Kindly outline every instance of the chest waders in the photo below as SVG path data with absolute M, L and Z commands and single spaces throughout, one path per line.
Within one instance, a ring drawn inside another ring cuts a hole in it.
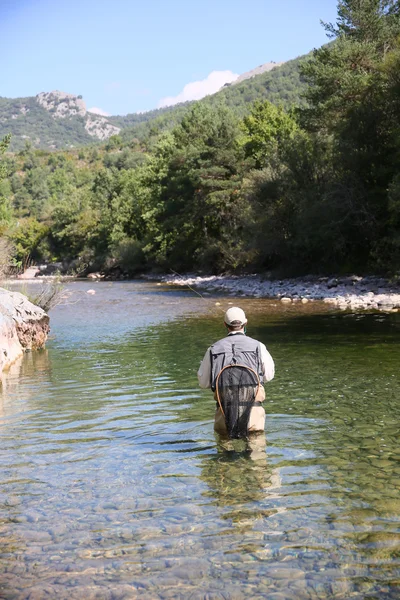
M 246 438 L 248 434 L 248 426 L 251 410 L 256 403 L 256 397 L 263 380 L 260 355 L 260 343 L 242 334 L 236 334 L 219 341 L 211 347 L 211 387 L 214 391 L 218 405 L 224 417 L 227 431 L 230 438 Z

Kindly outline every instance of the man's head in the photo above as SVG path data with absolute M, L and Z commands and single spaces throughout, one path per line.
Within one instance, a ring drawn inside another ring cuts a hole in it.
M 238 307 L 231 307 L 226 311 L 224 319 L 225 324 L 229 331 L 239 331 L 243 329 L 247 323 L 246 315 L 242 309 Z

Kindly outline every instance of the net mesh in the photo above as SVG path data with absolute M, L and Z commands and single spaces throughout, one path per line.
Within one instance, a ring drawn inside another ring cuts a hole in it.
M 239 365 L 232 365 L 223 369 L 218 376 L 217 387 L 219 402 L 224 414 L 227 431 L 230 438 L 238 439 L 247 437 L 248 433 L 248 425 L 251 409 L 254 404 L 259 383 L 257 374 L 247 367 Z

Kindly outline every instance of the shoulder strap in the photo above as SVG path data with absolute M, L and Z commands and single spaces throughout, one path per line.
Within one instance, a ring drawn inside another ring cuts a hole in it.
M 236 353 L 235 349 L 235 345 L 236 344 L 232 343 L 232 363 L 233 365 L 237 363 Z

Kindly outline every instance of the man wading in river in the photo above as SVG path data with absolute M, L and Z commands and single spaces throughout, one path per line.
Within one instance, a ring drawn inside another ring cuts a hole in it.
M 265 399 L 264 383 L 273 379 L 274 375 L 274 362 L 264 344 L 246 335 L 246 327 L 247 321 L 244 311 L 237 307 L 232 307 L 225 313 L 224 324 L 228 331 L 228 335 L 211 346 L 206 352 L 198 372 L 198 379 L 201 388 L 212 388 L 217 404 L 214 430 L 221 434 L 233 438 L 246 438 L 248 433 L 264 431 L 265 421 L 265 411 L 261 404 Z

